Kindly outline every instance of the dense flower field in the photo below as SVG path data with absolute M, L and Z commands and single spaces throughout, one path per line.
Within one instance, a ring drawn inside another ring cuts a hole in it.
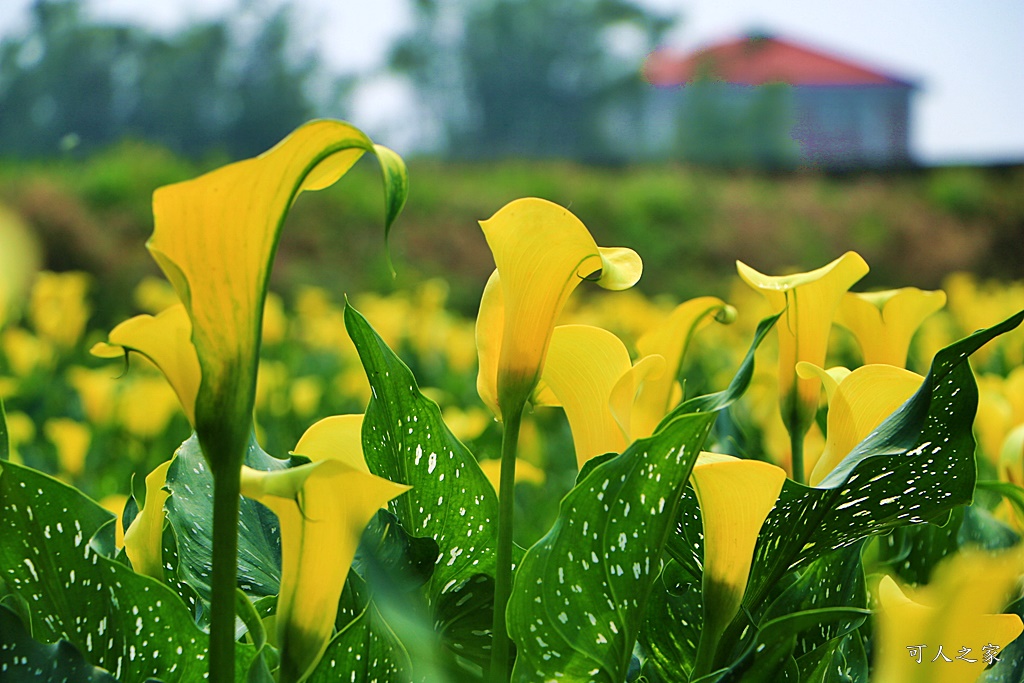
M 453 312 L 442 279 L 388 297 L 361 291 L 340 302 L 323 289 L 303 286 L 286 300 L 266 290 L 282 219 L 300 192 L 330 185 L 364 154 L 376 157 L 383 172 L 386 231 L 400 228 L 408 181 L 402 160 L 345 123 L 321 121 L 302 127 L 269 153 L 157 191 L 150 251 L 168 278 L 139 281 L 132 296 L 140 314 L 109 331 L 87 325 L 96 299 L 86 274 L 5 267 L 0 292 L 0 457 L 0 680 L 75 680 L 430 681 L 1017 681 L 1024 675 L 1021 532 L 1024 518 L 1024 286 L 950 273 L 941 290 L 856 291 L 870 265 L 852 251 L 802 273 L 769 275 L 741 262 L 728 297 L 647 298 L 629 289 L 642 274 L 643 246 L 599 248 L 581 221 L 563 207 L 534 197 L 512 201 L 480 224 L 496 263 L 474 320 Z

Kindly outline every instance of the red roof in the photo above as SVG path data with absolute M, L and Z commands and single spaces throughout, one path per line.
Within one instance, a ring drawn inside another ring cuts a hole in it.
M 794 85 L 900 85 L 913 88 L 912 83 L 849 60 L 791 42 L 773 37 L 750 36 L 712 45 L 687 55 L 682 55 L 663 48 L 655 51 L 648 56 L 643 68 L 644 79 L 656 86 L 663 87 L 679 86 L 703 77 L 735 84 L 752 86 L 778 82 Z

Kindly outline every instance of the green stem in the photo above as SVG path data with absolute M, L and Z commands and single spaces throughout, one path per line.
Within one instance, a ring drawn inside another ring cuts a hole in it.
M 211 581 L 212 590 L 209 659 L 209 673 L 211 683 L 235 683 L 235 612 L 240 481 L 240 468 L 225 468 L 216 472 L 214 479 L 213 524 L 213 563 Z
M 790 432 L 792 475 L 792 479 L 799 484 L 805 484 L 804 459 L 804 438 L 806 431 L 798 428 L 794 425 Z
M 511 646 L 506 627 L 506 610 L 511 590 L 513 574 L 512 566 L 514 501 L 514 482 L 517 446 L 524 404 L 520 402 L 504 413 L 499 493 L 498 543 L 496 557 L 495 598 L 492 632 L 493 636 L 489 678 L 490 683 L 507 683 L 510 674 Z
M 714 657 L 721 633 L 713 635 L 702 631 L 699 641 L 697 654 L 693 670 L 690 677 L 691 679 L 695 680 L 709 673 L 713 670 Z

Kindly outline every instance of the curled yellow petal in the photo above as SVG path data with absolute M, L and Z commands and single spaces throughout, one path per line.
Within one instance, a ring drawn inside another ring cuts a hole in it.
M 701 650 L 715 647 L 724 630 L 739 610 L 748 579 L 755 546 L 762 525 L 775 504 L 786 478 L 785 470 L 769 463 L 710 453 L 701 453 L 692 471 L 691 481 L 698 498 L 704 533 L 703 589 L 704 602 L 703 606 L 704 622 L 700 646 Z
M 200 362 L 191 339 L 192 327 L 185 307 L 178 303 L 156 315 L 139 315 L 117 325 L 109 334 L 107 343 L 98 343 L 92 347 L 91 353 L 100 357 L 110 358 L 122 355 L 125 350 L 137 352 L 149 359 L 159 368 L 175 392 L 182 407 L 191 424 L 195 424 L 195 403 L 201 380 Z
M 596 277 L 599 283 L 618 290 L 630 286 L 639 276 L 641 266 L 639 256 L 627 249 L 601 251 L 582 222 L 565 208 L 541 199 L 528 198 L 512 201 L 489 219 L 480 223 L 495 260 L 504 304 L 503 329 L 498 360 L 481 358 L 481 367 L 496 367 L 495 387 L 499 406 L 506 402 L 518 404 L 525 402 L 538 382 L 556 319 L 569 296 L 581 280 Z M 479 349 L 493 354 L 493 346 Z
M 294 468 L 265 472 L 242 467 L 242 494 L 266 505 L 278 516 L 281 530 L 282 556 L 281 587 L 277 605 L 277 641 L 282 650 L 281 681 L 299 681 L 309 673 L 319 660 L 330 639 L 336 616 L 336 608 L 361 536 L 367 524 L 381 506 L 410 488 L 358 470 L 341 461 L 328 459 Z
M 926 291 L 914 287 L 867 293 L 847 293 L 842 299 L 835 321 L 852 332 L 861 348 L 865 364 L 886 364 L 905 367 L 911 339 L 922 322 L 945 305 L 946 295 L 941 291 Z
M 485 285 L 478 312 L 475 331 L 479 360 L 477 380 L 477 392 L 484 403 L 501 421 L 501 411 L 498 402 L 497 383 L 499 359 L 504 331 L 505 308 L 498 271 L 494 270 Z
M 839 462 L 847 455 L 879 425 L 917 391 L 923 381 L 923 377 L 905 369 L 889 365 L 869 365 L 858 368 L 847 375 L 838 385 L 829 403 L 826 445 L 807 481 L 812 486 L 818 486 Z
M 648 383 L 662 380 L 668 373 L 667 368 L 668 364 L 665 358 L 658 354 L 651 354 L 640 359 L 624 374 L 619 379 L 612 390 L 609 402 L 613 416 L 630 443 L 639 438 L 650 437 L 658 423 L 651 424 L 651 415 L 643 413 L 643 407 L 639 404 L 640 392 Z M 678 400 L 681 396 L 681 390 L 676 383 L 671 399 Z
M 915 589 L 902 588 L 889 576 L 883 577 L 878 588 L 879 608 L 874 623 L 876 636 L 872 639 L 878 649 L 873 683 L 973 683 L 987 662 L 982 661 L 987 647 L 995 655 L 1024 631 L 1019 615 L 998 613 L 1014 598 L 1014 589 L 1024 569 L 1024 555 L 1019 548 L 1001 554 L 989 555 L 974 551 L 963 552 L 935 568 L 929 585 Z M 976 662 L 956 661 L 962 647 L 971 649 L 963 655 Z M 941 645 L 945 659 L 938 654 Z
M 740 262 L 736 262 L 740 277 L 764 296 L 770 304 L 773 313 L 786 312 L 774 327 L 778 331 L 779 347 L 779 391 L 783 417 L 791 432 L 803 434 L 810 425 L 817 407 L 820 386 L 817 378 L 797 379 L 795 367 L 800 360 L 824 367 L 829 334 L 836 310 L 843 296 L 851 286 L 868 272 L 868 265 L 857 253 L 849 252 L 824 267 L 809 272 L 783 276 L 767 276 Z
M 143 507 L 124 533 L 124 549 L 136 573 L 163 580 L 162 543 L 164 517 L 164 504 L 170 495 L 164 488 L 167 472 L 173 460 L 168 460 L 155 468 L 146 478 L 146 497 Z
M 817 377 L 821 380 L 822 385 L 826 392 L 827 401 L 831 403 L 842 381 L 852 372 L 850 369 L 840 366 L 836 366 L 826 370 L 805 361 L 799 361 L 796 366 L 797 375 L 801 378 L 806 379 Z
M 622 452 L 629 443 L 628 437 L 616 420 L 610 405 L 612 391 L 621 377 L 631 369 L 629 354 L 623 343 L 612 333 L 600 328 L 584 325 L 565 325 L 554 328 L 546 363 L 542 375 L 544 384 L 554 393 L 563 407 L 572 432 L 577 461 L 580 468 L 589 459 L 608 452 Z
M 711 322 L 712 316 L 725 312 L 727 319 L 736 313 L 725 302 L 715 297 L 700 297 L 679 304 L 661 324 L 645 333 L 636 343 L 641 357 L 657 354 L 666 360 L 665 371 L 658 377 L 648 377 L 643 384 L 637 397 L 634 419 L 634 438 L 650 436 L 659 422 L 668 413 L 683 356 L 693 336 L 697 331 Z
M 303 125 L 272 149 L 258 157 L 234 163 L 191 180 L 159 188 L 153 198 L 155 229 L 147 245 L 188 311 L 202 378 L 196 398 L 193 423 L 204 442 L 204 452 L 213 460 L 239 458 L 248 434 L 254 399 L 259 342 L 268 275 L 285 214 L 301 190 L 322 188 L 339 178 L 368 150 L 386 162 L 369 139 L 359 130 L 343 122 L 322 120 Z
M 369 473 L 363 453 L 362 444 L 362 428 L 364 414 L 352 414 L 327 417 L 318 421 L 307 429 L 292 452 L 309 458 L 314 462 L 325 460 L 336 460 L 344 463 L 355 469 Z

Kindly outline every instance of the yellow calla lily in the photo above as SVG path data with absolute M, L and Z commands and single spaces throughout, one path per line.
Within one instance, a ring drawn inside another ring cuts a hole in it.
M 632 419 L 637 388 L 650 377 L 658 377 L 664 372 L 665 360 L 661 356 L 653 355 L 639 361 L 635 366 L 631 363 L 627 349 L 618 337 L 604 329 L 586 325 L 562 325 L 554 329 L 540 384 L 555 399 L 544 404 L 562 406 L 571 429 L 579 468 L 595 456 L 611 452 L 621 453 L 634 439 L 632 432 Z
M 372 143 L 361 131 L 344 122 L 321 120 L 303 125 L 264 155 L 231 164 L 197 178 L 157 189 L 153 200 L 155 227 L 147 247 L 174 287 L 191 320 L 192 337 L 201 369 L 201 381 L 195 399 L 193 422 L 215 472 L 225 458 L 236 468 L 247 440 L 254 401 L 259 344 L 268 275 L 285 215 L 300 191 L 322 189 L 339 179 L 367 150 L 378 156 L 389 185 L 404 183 L 403 164 L 393 152 Z M 404 201 L 404 186 L 389 196 L 388 224 Z
M 835 322 L 851 331 L 862 351 L 864 364 L 887 364 L 905 368 L 911 339 L 922 322 L 945 305 L 946 295 L 941 291 L 926 291 L 914 287 L 866 293 L 846 293 L 840 303 Z
M 883 578 L 878 587 L 879 610 L 875 614 L 875 636 L 873 640 L 877 648 L 873 683 L 973 683 L 991 660 L 985 661 L 986 653 L 995 655 L 1024 631 L 1019 615 L 999 613 L 1014 596 L 1014 589 L 1024 569 L 1024 556 L 1018 548 L 995 556 L 975 552 L 963 552 L 935 568 L 929 585 L 915 589 L 901 588 L 889 575 Z
M 769 463 L 712 453 L 701 452 L 693 469 L 690 480 L 697 495 L 702 520 L 704 541 L 703 577 L 702 582 L 704 619 L 694 675 L 707 673 L 720 637 L 740 608 L 751 568 L 754 549 L 762 525 L 775 504 L 786 478 L 785 470 Z
M 1024 488 L 1024 424 L 1020 424 L 1011 430 L 1006 436 L 1000 449 L 999 470 L 1000 479 Z
M 781 412 L 793 445 L 794 480 L 804 481 L 802 440 L 814 417 L 818 404 L 820 386 L 818 378 L 797 379 L 795 367 L 798 362 L 805 361 L 823 367 L 832 322 L 841 299 L 850 287 L 868 272 L 868 265 L 857 253 L 849 252 L 824 267 L 808 272 L 785 276 L 767 276 L 740 262 L 736 262 L 739 275 L 746 283 L 760 292 L 768 301 L 774 313 L 786 311 L 775 327 L 778 332 L 779 346 L 779 371 L 778 380 Z
M 481 303 L 481 315 L 487 324 L 477 327 L 481 374 L 478 381 L 482 396 L 495 396 L 499 414 L 513 405 L 522 405 L 530 396 L 540 377 L 555 321 L 569 296 L 580 281 L 598 274 L 597 283 L 606 289 L 621 290 L 632 286 L 640 277 L 642 266 L 639 256 L 631 250 L 599 248 L 582 222 L 565 208 L 541 199 L 528 198 L 513 201 L 480 224 L 495 260 L 499 280 L 490 286 L 501 288 L 501 298 L 485 297 Z M 496 312 L 486 310 L 485 306 L 501 301 L 501 339 L 496 338 Z
M 282 652 L 280 680 L 284 683 L 300 681 L 308 675 L 323 654 L 333 630 L 338 602 L 361 536 L 368 522 L 382 505 L 410 488 L 361 471 L 339 460 L 327 459 L 295 468 L 265 472 L 242 467 L 242 494 L 263 503 L 276 514 L 280 522 L 282 549 L 282 575 L 276 615 L 277 640 Z
M 721 322 L 731 322 L 737 311 L 716 297 L 699 297 L 679 304 L 661 324 L 645 333 L 637 342 L 637 348 L 641 357 L 659 355 L 666 360 L 665 371 L 656 377 L 649 376 L 640 388 L 634 403 L 633 418 L 633 438 L 649 437 L 670 409 L 677 385 L 677 379 L 682 359 L 694 334 L 712 321 L 712 316 L 721 317 Z
M 96 343 L 91 350 L 92 355 L 107 358 L 119 357 L 127 351 L 133 351 L 141 354 L 159 368 L 175 392 L 183 409 L 191 424 L 195 425 L 195 404 L 200 385 L 201 375 L 199 359 L 191 339 L 192 327 L 185 307 L 179 303 L 154 316 L 146 314 L 134 317 L 117 325 L 109 334 L 107 343 Z
M 591 458 L 604 453 L 613 452 L 620 453 L 628 444 L 628 437 L 617 423 L 612 412 L 609 400 L 613 389 L 621 376 L 632 367 L 627 349 L 615 335 L 600 328 L 582 325 L 565 325 L 554 328 L 542 377 L 544 383 L 558 399 L 564 409 L 571 428 L 579 467 Z
M 169 460 L 155 467 L 145 479 L 146 495 L 143 507 L 124 533 L 124 548 L 135 572 L 155 578 L 162 581 L 164 577 L 162 554 L 163 525 L 165 517 L 164 506 L 169 494 L 164 488 L 166 481 L 166 474 L 173 460 Z
M 0 204 L 0 329 L 9 320 L 13 320 L 22 309 L 33 278 L 38 270 L 41 261 L 39 245 L 31 230 L 17 214 Z
M 807 481 L 812 486 L 817 486 L 855 446 L 865 439 L 870 433 L 919 389 L 924 378 L 916 373 L 892 365 L 867 365 L 850 372 L 832 373 L 804 361 L 796 365 L 800 378 L 815 376 L 821 378 L 827 387 L 834 383 L 829 399 L 825 447 Z M 835 374 L 843 377 L 836 383 Z
M 325 460 L 338 460 L 359 471 L 370 473 L 363 454 L 362 443 L 362 426 L 365 416 L 361 414 L 353 414 L 327 417 L 320 420 L 309 427 L 300 439 L 293 452 L 307 457 L 314 462 Z
M 56 448 L 62 474 L 74 478 L 82 475 L 86 458 L 92 438 L 92 430 L 88 425 L 69 418 L 49 418 L 44 424 L 43 431 L 47 438 Z

